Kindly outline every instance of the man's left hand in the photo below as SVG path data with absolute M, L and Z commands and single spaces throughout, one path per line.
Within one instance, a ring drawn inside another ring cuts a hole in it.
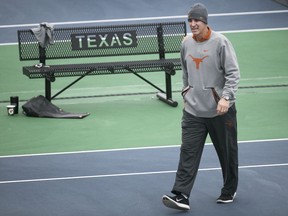
M 218 103 L 217 108 L 217 113 L 218 115 L 222 115 L 228 112 L 229 106 L 229 101 L 228 101 L 223 98 L 221 98 Z

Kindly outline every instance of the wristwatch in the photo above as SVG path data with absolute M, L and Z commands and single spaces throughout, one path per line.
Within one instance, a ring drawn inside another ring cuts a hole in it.
M 229 96 L 222 96 L 222 98 L 223 98 L 227 101 L 229 101 L 230 97 L 229 99 Z

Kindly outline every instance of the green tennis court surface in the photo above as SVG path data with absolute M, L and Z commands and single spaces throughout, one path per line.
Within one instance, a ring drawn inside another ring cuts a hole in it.
M 150 146 L 176 145 L 180 144 L 180 119 L 182 115 L 181 97 L 179 92 L 182 86 L 180 70 L 172 79 L 174 93 L 173 97 L 180 105 L 176 108 L 170 107 L 158 100 L 155 95 L 155 90 L 132 74 L 95 76 L 87 77 L 62 94 L 59 99 L 52 102 L 66 111 L 75 112 L 90 112 L 90 117 L 80 120 L 28 118 L 21 113 L 14 116 L 7 116 L 6 109 L 10 96 L 19 96 L 21 106 L 26 100 L 44 93 L 44 80 L 30 80 L 22 74 L 21 65 L 32 65 L 38 62 L 19 62 L 17 45 L 0 46 L 0 62 L 1 66 L 0 81 L 0 155 L 7 155 L 88 150 L 124 148 Z M 239 135 L 239 141 L 281 138 L 287 138 L 288 106 L 288 77 L 287 70 L 288 66 L 287 55 L 288 45 L 287 41 L 288 31 L 269 31 L 226 34 L 233 44 L 238 56 L 241 72 L 241 81 L 237 100 Z M 162 87 L 165 83 L 163 73 L 148 73 L 143 75 Z M 52 85 L 55 93 L 75 78 L 59 78 Z M 79 59 L 80 62 L 85 60 Z

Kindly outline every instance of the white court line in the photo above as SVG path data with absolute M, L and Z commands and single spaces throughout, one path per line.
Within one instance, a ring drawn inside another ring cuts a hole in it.
M 52 23 L 50 24 L 57 25 L 66 25 L 83 24 L 100 23 L 117 22 L 121 22 L 142 21 L 154 20 L 173 19 L 186 19 L 188 15 L 182 15 L 178 16 L 168 16 L 154 17 L 134 18 L 113 19 L 99 20 L 78 21 L 66 22 L 58 22 Z M 270 11 L 263 11 L 243 12 L 227 13 L 209 14 L 209 17 L 213 17 L 232 16 L 241 16 L 252 15 L 273 14 L 284 13 L 288 13 L 288 10 L 274 10 Z M 0 28 L 13 28 L 26 27 L 37 26 L 40 24 L 38 23 L 36 24 L 22 24 L 4 25 L 0 25 Z
M 219 31 L 217 31 L 217 32 L 225 34 L 228 33 L 243 33 L 248 32 L 246 33 L 253 32 L 257 32 L 274 31 L 284 31 L 288 30 L 288 27 L 283 27 L 281 28 L 269 28 L 255 29 L 251 29 L 235 30 Z M 18 42 L 13 42 L 9 43 L 0 43 L 0 46 L 17 45 L 18 45 Z M 191 35 L 193 33 L 187 33 L 187 35 Z
M 131 176 L 150 175 L 164 174 L 175 173 L 176 171 L 177 170 L 173 170 L 169 171 L 164 171 L 146 172 L 128 173 L 112 174 L 98 175 L 84 176 L 64 177 L 54 178 L 34 179 L 18 180 L 4 181 L 0 181 L 0 184 L 5 184 L 22 183 L 39 182 L 54 181 L 69 180 L 82 179 L 101 178 L 116 177 Z M 288 163 L 284 163 L 280 164 L 271 164 L 255 165 L 239 166 L 239 169 L 260 168 L 271 167 L 277 167 L 288 166 Z M 222 168 L 219 167 L 215 168 L 204 168 L 197 170 L 200 171 L 209 171 L 222 170 L 220 169 Z
M 176 19 L 186 19 L 188 15 L 180 15 L 178 16 L 169 16 L 155 17 L 133 18 L 116 19 L 96 20 L 81 21 L 61 22 L 56 22 L 50 24 L 57 25 L 67 25 L 84 24 L 101 23 L 122 22 L 143 21 L 155 20 Z M 273 14 L 288 13 L 288 10 L 273 10 L 271 11 L 263 11 L 243 12 L 227 13 L 209 14 L 209 17 L 214 17 L 233 16 L 239 16 L 254 15 Z M 218 32 L 222 33 L 235 33 L 250 32 L 267 31 L 288 30 L 287 26 L 282 28 L 277 28 L 257 29 L 243 30 L 221 31 Z M 37 26 L 40 24 L 38 23 L 35 23 L 31 24 L 22 24 L 4 25 L 0 25 L 0 29 L 5 28 L 20 28 Z M 12 43 L 0 43 L 0 46 L 7 45 L 16 45 L 19 43 L 16 42 Z
M 62 155 L 77 154 L 95 153 L 108 152 L 128 151 L 139 150 L 159 149 L 166 148 L 178 148 L 181 146 L 179 145 L 170 145 L 168 146 L 159 146 L 139 147 L 126 148 L 114 149 L 94 150 L 77 151 L 67 152 L 62 152 L 44 153 L 32 154 L 14 155 L 0 156 L 0 160 L 2 158 L 10 158 L 25 157 L 44 156 Z M 288 138 L 282 138 L 278 139 L 272 139 L 258 140 L 238 141 L 238 144 L 266 142 L 267 142 L 288 141 Z M 204 145 L 212 145 L 212 143 L 207 143 Z

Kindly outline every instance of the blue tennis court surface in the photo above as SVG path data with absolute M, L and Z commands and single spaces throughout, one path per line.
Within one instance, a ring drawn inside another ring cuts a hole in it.
M 170 194 L 178 163 L 180 146 L 151 147 L 63 153 L 0 156 L 0 216 L 156 216 L 183 215 L 206 216 L 288 216 L 288 138 L 239 142 L 239 185 L 236 198 L 233 204 L 221 205 L 215 203 L 222 186 L 222 173 L 213 145 L 209 144 L 205 146 L 199 171 L 190 199 L 191 211 L 181 212 L 164 207 L 161 200 L 163 194 Z M 1 0 L 0 15 L 0 44 L 5 57 L 2 59 L 0 80 L 3 90 L 0 94 L 0 100 L 6 112 L 5 102 L 12 93 L 28 98 L 41 90 L 31 87 L 26 92 L 15 82 L 15 76 L 22 84 L 26 78 L 20 78 L 21 73 L 16 46 L 18 29 L 35 27 L 42 22 L 54 23 L 56 27 L 91 25 L 102 25 L 186 20 L 186 14 L 189 8 L 194 2 L 174 0 L 140 1 L 135 0 L 117 1 L 72 0 L 37 2 L 33 0 L 19 1 Z M 209 24 L 213 30 L 223 32 L 288 31 L 288 8 L 271 0 L 224 0 L 220 1 L 201 0 L 209 9 Z M 248 89 L 241 93 L 247 104 L 243 105 L 238 119 L 244 123 L 240 125 L 243 137 L 255 134 L 256 139 L 287 137 L 287 127 L 282 127 L 286 121 L 285 108 L 288 102 L 285 97 L 286 86 L 282 93 L 281 87 L 268 97 Z M 68 130 L 67 134 L 75 130 L 71 123 L 60 124 L 52 122 L 46 123 L 23 121 L 23 115 L 9 120 L 11 125 L 23 126 L 14 137 L 9 137 L 8 129 L 3 130 L 0 144 L 3 149 L 11 149 L 15 146 L 15 153 L 33 151 L 31 143 L 41 150 L 44 142 L 51 144 L 65 143 L 67 147 L 86 144 L 71 141 L 76 135 L 67 140 L 60 136 L 48 137 L 49 124 Z M 89 119 L 94 129 L 101 133 L 107 128 L 106 136 L 112 136 L 117 129 L 106 126 L 115 123 L 114 116 L 120 117 L 116 125 L 126 132 L 123 136 L 131 136 L 124 126 L 122 111 L 110 116 L 108 107 L 114 106 L 118 109 L 128 106 L 126 101 L 116 105 L 110 97 L 107 104 L 89 101 L 92 105 L 89 109 L 95 111 L 95 123 L 93 118 Z M 249 72 L 249 77 L 242 76 L 242 82 L 265 85 L 273 79 L 281 80 L 280 84 L 287 86 L 287 76 L 271 69 L 271 76 L 266 77 L 260 65 L 256 66 L 262 74 L 260 78 L 251 68 L 245 68 L 245 63 L 250 62 L 249 52 L 241 65 L 241 70 Z M 141 127 L 131 141 L 151 145 L 139 136 L 150 136 L 147 123 L 144 134 Z M 139 112 L 131 117 L 142 121 L 148 113 L 141 103 Z M 117 143 L 124 143 L 128 140 L 117 137 L 110 138 L 116 143 L 108 142 L 105 147 L 109 148 Z M 118 90 L 130 91 L 136 87 L 122 84 L 124 86 L 112 86 Z M 265 125 L 266 133 L 257 128 L 250 131 L 252 123 Z M 271 127 L 269 120 L 279 114 L 279 105 L 281 109 L 281 123 L 274 120 Z M 73 94 L 87 93 L 87 86 L 73 90 Z M 93 86 L 95 92 L 103 93 L 108 86 Z M 285 72 L 287 62 L 278 60 L 278 51 L 277 60 Z M 92 138 L 96 145 L 105 145 L 102 138 L 98 143 Z M 275 49 L 275 43 L 267 43 L 271 50 Z M 255 108 L 256 103 L 263 104 L 263 109 Z M 268 95 L 272 88 L 261 90 Z M 96 115 L 102 115 L 105 120 L 99 121 Z M 5 119 L 0 116 L 3 128 L 5 127 Z M 262 59 L 265 63 L 270 61 L 270 56 Z M 34 130 L 35 135 L 32 139 L 30 128 Z M 79 128 L 84 130 L 91 126 L 86 125 Z M 175 134 L 171 133 L 163 138 L 167 139 Z M 243 47 L 252 43 L 243 42 Z M 7 79 L 6 72 L 13 76 Z M 255 41 L 256 46 L 261 45 L 259 41 Z M 258 138 L 257 129 L 262 132 Z M 258 121 L 266 117 L 268 121 Z M 105 116 L 101 113 L 101 109 L 105 111 Z M 43 131 L 39 137 L 39 128 Z M 276 136 L 279 130 L 282 136 Z M 265 107 L 266 101 L 271 106 Z M 285 39 L 282 44 L 285 50 Z M 101 129 L 101 123 L 106 125 Z M 30 124 L 25 131 L 26 124 Z M 151 141 L 156 138 L 151 136 Z M 69 102 L 62 100 L 64 104 Z M 133 121 L 127 121 L 132 125 Z M 76 101 L 74 106 L 78 106 Z M 146 146 L 141 144 L 136 146 Z
M 0 157 L 0 205 L 1 215 L 25 215 L 29 216 L 48 215 L 70 216 L 75 215 L 87 216 L 94 215 L 146 215 L 175 215 L 177 211 L 165 208 L 161 202 L 161 196 L 166 193 L 170 193 L 170 189 L 174 180 L 179 151 L 179 146 L 172 146 L 168 147 L 158 147 L 74 153 L 16 156 Z M 236 198 L 234 204 L 222 205 L 216 204 L 216 199 L 219 195 L 222 183 L 222 178 L 219 163 L 213 145 L 205 145 L 203 156 L 198 175 L 190 200 L 193 215 L 260 215 L 265 216 L 276 215 L 286 216 L 288 211 L 287 201 L 288 195 L 288 162 L 287 158 L 288 146 L 288 140 L 274 140 L 247 142 L 239 142 L 240 172 L 239 170 L 240 180 Z

